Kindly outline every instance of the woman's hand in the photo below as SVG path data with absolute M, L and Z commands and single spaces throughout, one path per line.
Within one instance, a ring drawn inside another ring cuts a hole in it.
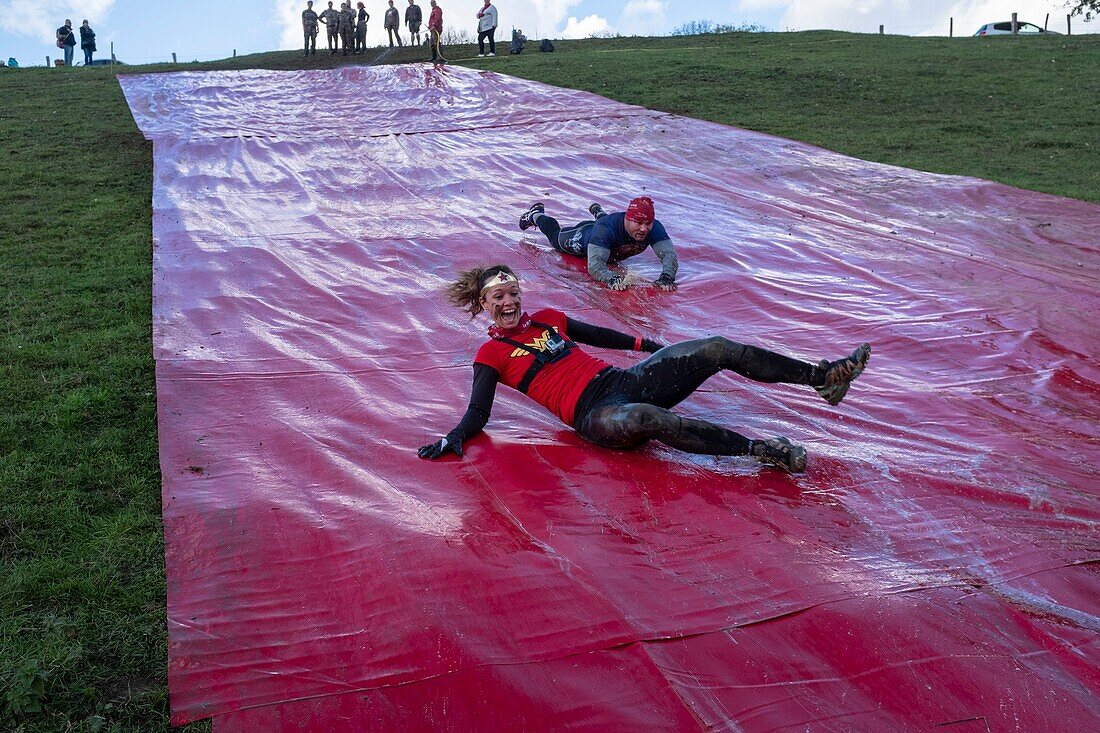
M 462 442 L 460 439 L 449 440 L 448 438 L 444 437 L 434 443 L 420 447 L 418 450 L 418 456 L 423 459 L 432 460 L 440 457 L 449 451 L 454 452 L 458 457 L 463 457 Z

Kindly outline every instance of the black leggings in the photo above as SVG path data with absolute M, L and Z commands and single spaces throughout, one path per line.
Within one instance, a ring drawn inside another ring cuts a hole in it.
M 485 54 L 485 39 L 487 38 L 489 42 L 489 52 L 495 54 L 495 32 L 496 28 L 495 27 L 485 31 L 479 31 L 478 36 L 479 54 Z
M 669 409 L 687 398 L 709 377 L 725 369 L 759 382 L 805 384 L 822 383 L 823 377 L 817 367 L 765 349 L 737 343 L 722 336 L 677 343 L 664 348 L 629 369 L 612 368 L 597 377 L 581 397 L 581 413 L 573 425 L 580 436 L 593 443 L 607 448 L 632 448 L 653 439 L 685 452 L 710 455 L 746 455 L 752 450 L 752 440 L 726 428 L 705 421 L 681 417 Z
M 585 247 L 581 240 L 582 231 L 584 227 L 595 226 L 595 220 L 582 221 L 567 229 L 562 229 L 556 219 L 545 214 L 540 214 L 535 222 L 540 231 L 545 235 L 552 246 L 563 253 L 574 255 L 584 255 Z

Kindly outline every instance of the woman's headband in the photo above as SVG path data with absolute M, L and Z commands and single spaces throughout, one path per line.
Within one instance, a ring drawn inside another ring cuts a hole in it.
M 519 282 L 517 277 L 509 273 L 501 271 L 491 277 L 480 290 L 481 294 L 484 294 L 487 289 L 497 286 L 516 282 L 517 286 Z

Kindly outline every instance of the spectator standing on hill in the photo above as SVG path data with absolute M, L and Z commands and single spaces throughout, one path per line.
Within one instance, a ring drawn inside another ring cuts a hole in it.
M 304 37 L 304 55 L 316 54 L 316 40 L 319 30 L 319 16 L 313 9 L 313 0 L 307 1 L 307 9 L 302 12 L 302 21 Z
M 535 203 L 520 217 L 519 224 L 521 230 L 537 227 L 547 238 L 553 247 L 564 254 L 586 257 L 588 272 L 593 279 L 603 283 L 613 290 L 625 290 L 629 284 L 624 275 L 610 270 L 607 265 L 627 259 L 651 247 L 662 263 L 662 273 L 654 284 L 665 291 L 676 290 L 675 278 L 678 270 L 678 260 L 671 240 L 660 221 L 656 220 L 652 200 L 647 195 L 632 199 L 625 212 L 609 214 L 597 203 L 590 204 L 589 210 L 594 218 L 563 229 L 555 219 L 546 214 L 543 203 Z
M 478 35 L 479 57 L 487 56 L 491 57 L 495 56 L 495 31 L 498 24 L 497 8 L 491 4 L 491 0 L 484 0 L 484 6 L 477 12 L 476 16 L 479 20 Z M 485 40 L 487 37 L 489 44 L 489 51 L 487 55 L 485 52 Z
M 56 34 L 58 45 L 64 52 L 64 66 L 72 66 L 74 51 L 76 42 L 72 27 L 72 23 L 70 19 L 66 19 L 63 25 L 57 29 Z
M 333 6 L 334 2 L 328 1 L 328 8 L 321 13 L 319 17 L 321 23 L 326 25 L 328 47 L 331 55 L 336 54 L 339 23 L 340 14 Z
M 389 46 L 393 48 L 395 37 L 398 47 L 404 46 L 399 32 L 400 24 L 400 13 L 394 6 L 394 0 L 388 0 L 389 6 L 385 12 L 384 19 L 384 26 L 387 31 L 389 40 Z
M 341 41 L 343 48 L 343 55 L 348 55 L 350 50 L 354 50 L 354 39 L 355 13 L 352 9 L 350 0 L 347 2 L 343 3 L 341 7 L 339 22 Z
M 95 42 L 95 33 L 90 27 L 88 19 L 84 19 L 80 28 L 81 47 L 84 52 L 84 66 L 92 65 L 93 53 L 97 50 Z
M 423 18 L 421 8 L 415 2 L 415 0 L 408 0 L 408 6 L 405 11 L 405 23 L 408 29 L 410 36 L 410 45 L 419 45 L 421 42 L 420 29 Z
M 365 9 L 364 2 L 358 2 L 357 22 L 355 28 L 355 54 L 365 53 L 366 44 L 367 24 L 369 20 L 369 14 Z
M 443 15 L 441 7 L 439 7 L 436 0 L 430 0 L 431 9 L 428 24 L 429 38 L 431 53 L 431 61 L 438 63 L 447 63 L 446 59 L 442 57 L 441 50 L 441 38 L 443 31 Z

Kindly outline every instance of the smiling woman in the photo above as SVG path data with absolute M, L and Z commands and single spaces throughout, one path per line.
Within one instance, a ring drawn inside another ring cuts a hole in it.
M 759 382 L 810 385 L 834 407 L 843 399 L 852 381 L 862 372 L 870 356 L 870 346 L 864 343 L 849 356 L 832 362 L 823 359 L 817 366 L 721 337 L 692 340 L 665 347 L 652 340 L 577 321 L 554 309 L 541 309 L 530 316 L 523 311 L 519 278 L 507 264 L 465 271 L 448 289 L 449 302 L 475 316 L 486 311 L 492 320 L 488 340 L 475 355 L 472 396 L 462 420 L 446 436 L 419 449 L 420 458 L 435 459 L 450 451 L 462 457 L 464 441 L 482 431 L 489 418 L 498 382 L 520 391 L 573 427 L 582 438 L 606 448 L 625 449 L 640 447 L 652 439 L 688 453 L 729 456 L 748 455 L 791 472 L 805 471 L 806 450 L 782 437 L 764 440 L 751 439 L 710 422 L 681 417 L 670 409 L 691 395 L 705 380 L 724 369 Z M 652 356 L 627 369 L 616 368 L 582 350 L 577 343 L 603 348 L 649 352 Z

